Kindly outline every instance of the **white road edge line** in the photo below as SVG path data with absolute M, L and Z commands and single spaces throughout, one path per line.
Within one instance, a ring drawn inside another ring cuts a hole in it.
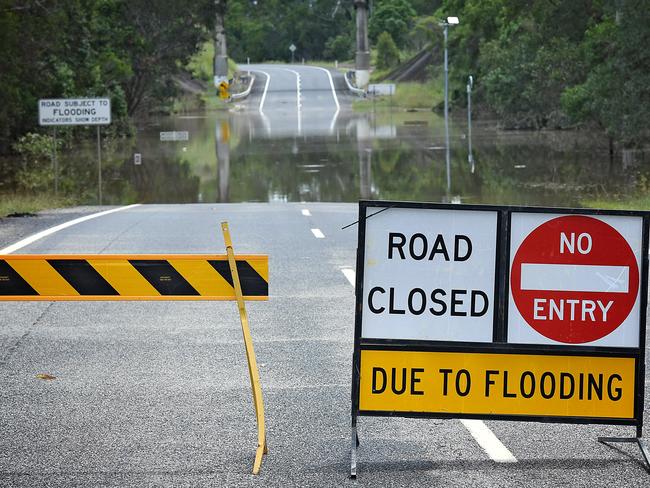
M 461 419 L 461 422 L 479 445 L 493 461 L 504 463 L 513 463 L 518 461 L 515 457 L 496 436 L 483 421 L 471 419 Z M 346 267 L 340 267 L 341 271 L 352 286 L 355 286 L 356 274 L 352 268 Z
M 496 436 L 483 421 L 472 419 L 461 419 L 461 422 L 467 429 L 476 441 L 493 461 L 503 463 L 514 463 L 518 461 L 515 457 Z
M 316 228 L 312 228 L 311 231 L 315 237 L 321 239 L 325 237 L 325 236 L 320 229 Z
M 309 210 L 307 209 L 302 209 L 302 215 L 305 216 L 311 216 L 311 214 Z
M 340 106 L 336 93 L 334 86 L 333 79 L 329 70 L 326 69 L 321 67 L 310 66 L 309 68 L 317 69 L 320 70 L 324 71 L 327 75 L 328 76 L 332 92 L 333 98 L 335 102 L 337 109 L 335 117 L 336 115 L 337 117 L 339 110 L 340 112 Z
M 0 255 L 5 254 L 9 254 L 33 243 L 43 238 L 70 227 L 83 222 L 114 213 L 130 209 L 142 205 L 140 204 L 133 204 L 126 206 L 120 207 L 92 214 L 72 220 L 37 233 L 0 250 Z

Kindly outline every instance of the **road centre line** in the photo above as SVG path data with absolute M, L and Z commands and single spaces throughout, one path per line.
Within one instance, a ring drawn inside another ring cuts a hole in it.
M 483 421 L 472 419 L 461 419 L 461 422 L 467 429 L 477 442 L 493 461 L 503 463 L 514 463 L 518 461 L 513 454 L 507 449 Z
M 513 463 L 518 461 L 515 457 L 496 436 L 482 420 L 466 419 L 460 419 L 461 422 L 479 445 L 493 461 L 503 463 Z M 356 275 L 354 270 L 350 267 L 340 267 L 341 271 L 352 286 L 355 287 Z
M 345 267 L 341 267 L 343 268 L 340 268 L 345 277 L 354 288 L 355 285 L 355 280 L 356 276 L 355 271 L 351 268 Z
M 296 78 L 296 90 L 297 104 L 298 126 L 298 135 L 302 135 L 302 117 L 301 106 L 302 108 L 301 99 L 301 79 L 300 74 L 296 71 L 291 69 L 283 68 L 284 70 L 295 74 Z
M 300 112 L 302 106 L 301 103 L 301 79 L 300 74 L 296 71 L 291 69 L 285 68 L 284 69 L 294 74 L 295 74 L 296 78 L 297 78 L 296 82 L 297 100 L 297 107 Z
M 325 237 L 325 236 L 320 229 L 316 228 L 312 228 L 311 231 L 314 235 L 317 238 L 321 239 Z
M 307 209 L 302 209 L 302 215 L 305 216 L 311 216 L 311 214 L 309 210 Z
M 63 223 L 32 235 L 0 250 L 0 255 L 5 254 L 9 254 L 33 243 L 43 238 L 80 223 L 110 214 L 130 209 L 138 206 L 142 204 L 132 204 L 92 214 Z

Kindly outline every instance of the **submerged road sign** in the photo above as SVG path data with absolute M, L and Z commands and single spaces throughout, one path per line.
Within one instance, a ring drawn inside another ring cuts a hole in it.
M 449 417 L 551 422 L 635 425 L 637 434 L 634 438 L 600 438 L 601 442 L 637 442 L 649 468 L 650 454 L 642 439 L 645 375 L 645 340 L 648 267 L 648 229 L 650 214 L 641 212 L 429 204 L 372 201 L 360 203 L 352 393 L 352 442 L 351 475 L 356 477 L 357 416 Z
M 0 257 L 0 300 L 64 300 L 232 300 L 236 298 L 232 276 L 226 255 L 103 255 L 10 255 Z M 248 300 L 268 300 L 268 257 L 237 255 L 237 267 L 244 298 Z

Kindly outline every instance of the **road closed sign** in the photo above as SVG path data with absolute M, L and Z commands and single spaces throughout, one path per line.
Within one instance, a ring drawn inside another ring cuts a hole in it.
M 412 208 L 385 208 L 376 208 L 366 217 L 365 233 L 362 337 L 367 338 L 491 342 L 494 319 L 497 247 L 497 211 L 459 211 L 440 209 Z
M 640 279 L 642 236 L 642 219 L 638 217 L 617 216 L 561 215 L 526 213 L 513 213 L 511 219 L 510 266 L 510 298 L 508 314 L 508 338 L 510 343 L 596 345 L 616 347 L 638 347 L 640 316 Z

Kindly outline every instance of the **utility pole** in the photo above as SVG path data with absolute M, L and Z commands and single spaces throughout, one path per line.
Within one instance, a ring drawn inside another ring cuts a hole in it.
M 356 11 L 356 43 L 357 47 L 355 68 L 356 70 L 356 84 L 358 88 L 366 89 L 369 81 L 370 56 L 368 38 L 368 0 L 355 0 L 354 4 Z
M 228 63 L 226 41 L 226 34 L 224 25 L 227 5 L 227 0 L 215 0 L 214 4 L 215 8 L 215 23 L 214 46 L 215 50 L 214 63 L 214 81 L 215 87 L 219 87 L 221 83 L 228 80 Z

